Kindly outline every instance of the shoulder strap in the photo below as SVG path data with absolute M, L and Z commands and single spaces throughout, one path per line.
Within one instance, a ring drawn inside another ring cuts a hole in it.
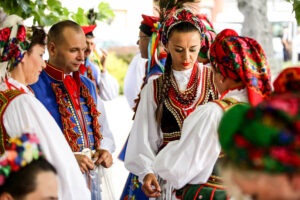
M 221 100 L 217 100 L 211 101 L 218 104 L 224 111 L 225 112 L 227 111 L 234 106 L 238 104 L 242 104 L 244 102 L 240 102 L 233 98 L 226 98 Z
M 0 114 L 1 118 L 0 135 L 0 155 L 1 155 L 5 152 L 6 142 L 8 136 L 4 127 L 3 122 L 3 115 L 6 109 L 9 104 L 13 99 L 21 94 L 24 94 L 24 92 L 19 90 L 8 90 L 0 92 Z

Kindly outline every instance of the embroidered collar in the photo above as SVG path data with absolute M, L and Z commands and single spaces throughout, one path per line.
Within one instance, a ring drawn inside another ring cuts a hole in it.
M 57 81 L 61 81 L 61 83 L 64 79 L 66 75 L 72 75 L 75 80 L 76 81 L 79 86 L 80 84 L 80 76 L 79 72 L 75 71 L 77 72 L 72 72 L 69 74 L 65 74 L 64 71 L 57 68 L 47 62 L 46 63 L 46 68 L 44 70 L 49 76 Z
M 58 81 L 63 81 L 64 77 L 64 72 L 62 70 L 58 69 L 47 62 L 46 63 L 46 68 L 44 70 L 49 76 Z

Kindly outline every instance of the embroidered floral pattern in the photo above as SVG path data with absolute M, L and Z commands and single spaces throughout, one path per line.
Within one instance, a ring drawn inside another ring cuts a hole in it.
M 166 44 L 168 40 L 169 31 L 176 25 L 180 23 L 187 22 L 188 22 L 194 25 L 199 31 L 201 35 L 201 42 L 205 36 L 206 29 L 204 24 L 202 22 L 197 16 L 193 15 L 191 11 L 184 9 L 179 9 L 169 16 L 166 21 L 163 25 L 163 32 L 161 38 L 163 44 L 166 45 Z
M 9 62 L 9 70 L 12 70 L 22 59 L 24 55 L 24 52 L 28 50 L 30 43 L 27 39 L 26 34 L 26 30 L 24 26 L 19 24 L 17 33 L 15 37 L 11 37 L 10 35 L 11 33 L 12 27 L 8 27 L 0 30 L 0 62 Z
M 237 36 L 239 35 L 236 32 L 230 29 L 226 29 L 219 33 L 215 41 L 212 45 L 210 49 L 210 61 L 213 67 L 220 73 L 226 77 L 229 77 L 235 80 L 240 80 L 244 82 L 249 90 L 248 91 L 250 103 L 258 102 L 263 99 L 269 97 L 271 93 L 270 72 L 269 66 L 267 62 L 265 54 L 258 42 L 251 38 Z

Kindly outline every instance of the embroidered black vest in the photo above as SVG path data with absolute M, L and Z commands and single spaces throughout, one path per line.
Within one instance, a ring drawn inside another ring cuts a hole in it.
M 186 115 L 185 111 L 181 107 L 175 104 L 170 96 L 164 100 L 163 107 L 163 113 L 161 121 L 161 129 L 163 133 L 163 145 L 159 148 L 161 149 L 167 145 L 170 141 L 174 141 L 180 139 L 183 122 L 188 115 L 190 113 L 199 105 L 204 104 L 211 100 L 213 100 L 217 97 L 217 93 L 215 88 L 213 84 L 213 78 L 212 69 L 205 67 L 203 67 L 202 74 L 200 70 L 199 77 L 200 81 L 202 82 L 201 87 L 203 88 L 197 88 L 201 90 L 200 98 L 198 99 L 196 104 L 192 108 L 191 107 Z M 159 97 L 162 92 L 163 81 L 164 75 L 157 78 L 159 79 L 154 80 L 154 96 L 156 104 L 159 105 Z

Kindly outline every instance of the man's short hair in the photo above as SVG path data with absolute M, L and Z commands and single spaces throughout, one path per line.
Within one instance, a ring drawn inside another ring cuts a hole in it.
M 48 33 L 48 43 L 53 42 L 56 44 L 62 43 L 65 39 L 63 33 L 64 29 L 67 28 L 71 28 L 77 32 L 83 32 L 81 26 L 76 23 L 76 22 L 69 20 L 66 20 L 59 22 L 53 25 L 50 29 Z

